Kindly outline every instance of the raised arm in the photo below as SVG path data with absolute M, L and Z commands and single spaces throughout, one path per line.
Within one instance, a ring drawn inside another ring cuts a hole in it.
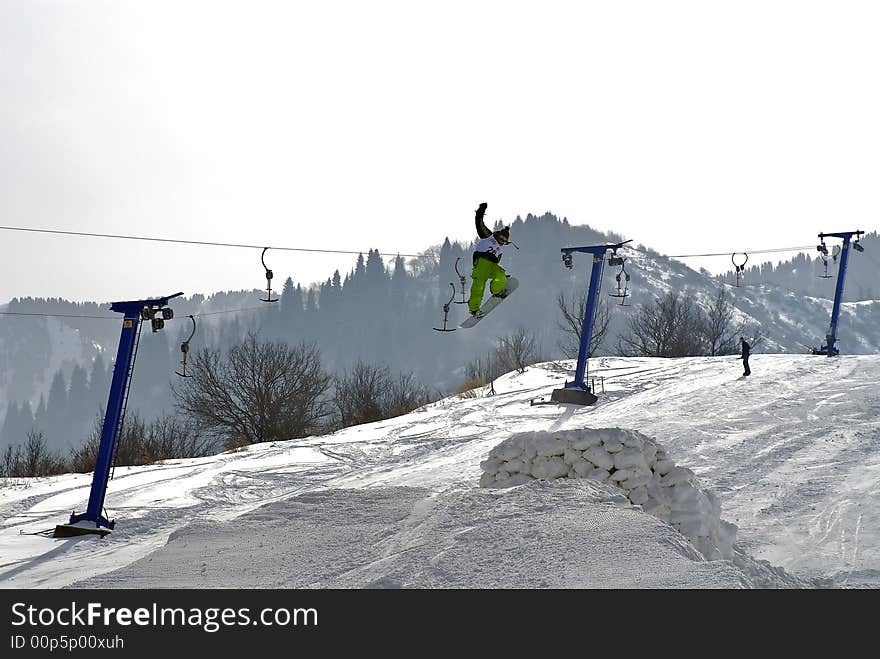
M 487 202 L 482 202 L 477 210 L 475 214 L 475 224 L 477 233 L 480 239 L 486 238 L 492 234 L 492 233 L 486 226 L 483 219 L 487 206 Z

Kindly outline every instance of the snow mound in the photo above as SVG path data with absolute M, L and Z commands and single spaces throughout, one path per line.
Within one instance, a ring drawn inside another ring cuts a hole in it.
M 533 480 L 549 480 L 561 478 L 588 478 L 620 487 L 633 505 L 670 524 L 691 541 L 707 560 L 733 559 L 737 527 L 721 519 L 721 505 L 714 492 L 702 487 L 692 471 L 673 462 L 663 448 L 652 439 L 634 430 L 615 428 L 548 431 L 517 433 L 493 448 L 481 465 L 480 486 L 486 488 L 506 488 L 524 484 Z

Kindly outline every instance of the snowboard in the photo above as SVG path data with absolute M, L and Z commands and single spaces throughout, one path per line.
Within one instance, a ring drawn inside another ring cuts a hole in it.
M 506 287 L 507 295 L 503 298 L 492 296 L 487 299 L 483 304 L 481 308 L 481 315 L 470 315 L 458 326 L 461 328 L 470 328 L 474 326 L 478 323 L 501 303 L 510 296 L 510 295 L 518 286 L 518 280 L 514 277 L 508 277 Z

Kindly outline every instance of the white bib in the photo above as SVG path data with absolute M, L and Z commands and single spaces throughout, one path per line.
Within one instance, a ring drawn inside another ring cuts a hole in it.
M 502 247 L 499 242 L 495 239 L 494 235 L 491 235 L 486 238 L 481 239 L 476 246 L 475 251 L 482 252 L 488 252 L 499 258 L 501 257 L 502 251 Z

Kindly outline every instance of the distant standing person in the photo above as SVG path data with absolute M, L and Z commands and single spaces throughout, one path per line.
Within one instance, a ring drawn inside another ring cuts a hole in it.
M 741 358 L 743 362 L 744 371 L 743 376 L 749 376 L 751 373 L 748 361 L 750 354 L 750 345 L 741 335 L 740 339 L 742 347 L 742 354 Z

